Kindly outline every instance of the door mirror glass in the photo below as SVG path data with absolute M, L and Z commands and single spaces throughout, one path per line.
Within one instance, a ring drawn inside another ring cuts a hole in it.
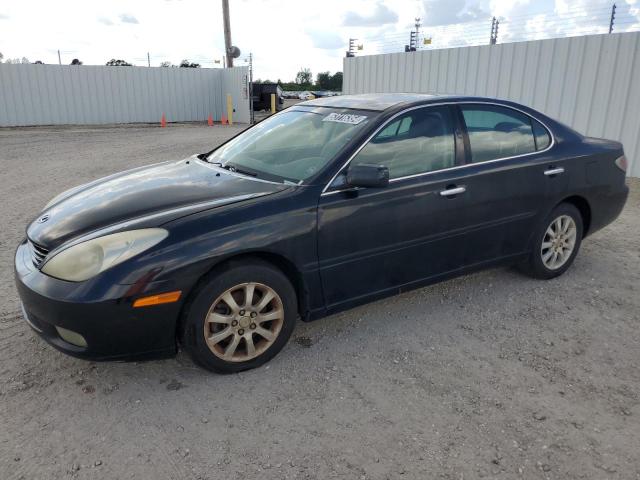
M 352 165 L 347 172 L 347 184 L 353 187 L 368 187 L 375 188 L 386 187 L 389 183 L 389 170 L 386 166 L 370 164 L 360 164 L 356 165 Z

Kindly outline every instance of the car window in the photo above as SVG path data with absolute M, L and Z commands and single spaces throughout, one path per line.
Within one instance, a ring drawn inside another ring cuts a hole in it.
M 470 105 L 461 107 L 468 133 L 471 151 L 471 159 L 473 163 L 503 158 L 535 152 L 536 148 L 531 118 L 524 114 L 508 108 L 490 105 Z
M 549 134 L 545 128 L 539 122 L 534 119 L 531 120 L 532 123 L 533 131 L 536 144 L 536 150 L 540 151 L 546 149 L 550 145 L 551 141 Z
M 378 133 L 377 138 L 380 139 L 389 138 L 394 136 L 397 134 L 400 123 L 400 120 L 397 120 L 391 123 L 380 132 Z
M 214 151 L 207 157 L 208 161 L 236 171 L 243 171 L 258 178 L 279 181 L 303 182 L 310 178 L 327 165 L 343 147 L 357 135 L 375 117 L 376 113 L 347 109 L 330 109 L 325 107 L 318 109 L 291 109 L 272 116 L 248 129 Z
M 455 144 L 453 132 L 453 123 L 449 107 L 430 107 L 413 110 L 402 115 L 380 131 L 375 137 L 371 139 L 353 159 L 351 165 L 358 164 L 375 164 L 388 166 L 391 179 L 438 170 L 454 166 L 455 160 Z
M 313 145 L 321 145 L 326 141 L 329 134 L 329 129 L 322 129 L 314 127 L 317 122 L 316 116 L 309 114 L 307 115 L 300 115 L 296 122 L 286 122 L 286 128 L 280 128 L 277 135 L 265 135 L 261 137 L 260 143 L 256 145 L 256 150 L 262 151 L 266 151 L 274 149 L 291 148 Z
M 398 127 L 397 135 L 401 135 L 407 133 L 408 133 L 410 127 L 412 122 L 412 118 L 414 118 L 410 116 L 407 116 L 402 119 L 399 124 L 399 129 Z

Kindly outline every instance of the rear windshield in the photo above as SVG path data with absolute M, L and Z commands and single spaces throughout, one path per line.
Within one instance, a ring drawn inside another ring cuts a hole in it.
M 313 108 L 294 107 L 272 116 L 244 132 L 213 152 L 207 159 L 210 163 L 217 163 L 225 168 L 264 179 L 301 184 L 317 173 L 331 161 L 339 151 L 378 114 L 372 112 L 347 109 Z

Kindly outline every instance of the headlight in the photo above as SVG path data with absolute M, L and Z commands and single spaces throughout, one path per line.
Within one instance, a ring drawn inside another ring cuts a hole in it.
M 158 228 L 151 228 L 121 232 L 108 235 L 83 242 L 63 250 L 45 263 L 42 272 L 48 275 L 64 280 L 78 282 L 86 280 L 109 268 L 114 266 L 150 248 L 166 238 L 168 234 L 166 230 Z

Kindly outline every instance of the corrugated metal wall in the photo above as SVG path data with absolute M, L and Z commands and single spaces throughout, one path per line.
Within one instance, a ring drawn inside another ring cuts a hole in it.
M 226 108 L 226 94 L 231 94 L 234 108 L 233 119 L 233 123 L 250 123 L 250 117 L 249 80 L 249 74 L 248 67 L 235 67 L 228 69 L 220 69 L 216 71 L 222 72 L 222 82 L 221 91 L 223 95 L 223 100 Z
M 380 92 L 412 92 L 465 94 L 503 98 L 527 105 L 567 124 L 585 135 L 619 140 L 623 142 L 627 156 L 631 164 L 630 175 L 640 178 L 640 32 L 632 32 L 534 41 L 515 43 L 346 58 L 344 62 L 344 94 Z
M 217 121 L 226 110 L 226 93 L 232 93 L 235 109 L 234 122 L 249 122 L 249 100 L 242 95 L 242 79 L 248 76 L 248 67 L 240 67 L 226 70 L 218 69 L 165 68 L 16 64 L 0 64 L 0 126 L 17 126 L 63 124 L 93 124 L 159 122 L 164 111 L 168 122 L 187 121 L 206 121 L 210 113 Z

